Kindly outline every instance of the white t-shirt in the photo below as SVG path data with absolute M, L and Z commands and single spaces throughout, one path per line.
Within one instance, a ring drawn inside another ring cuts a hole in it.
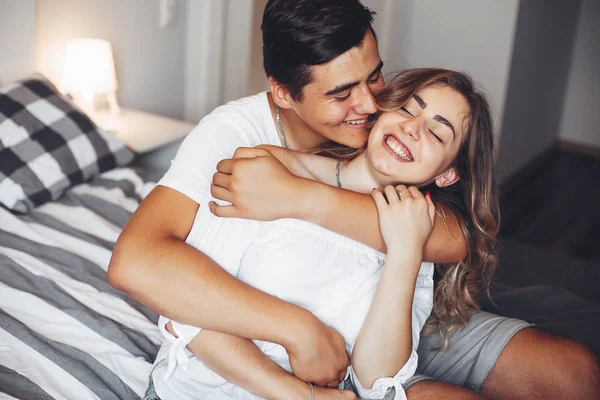
M 280 144 L 265 93 L 224 105 L 205 118 L 183 143 L 169 171 L 159 183 L 180 191 L 198 202 L 200 207 L 186 242 L 202 251 L 233 275 L 252 286 L 292 303 L 305 307 L 328 325 L 338 330 L 343 336 L 350 354 L 369 308 L 382 272 L 385 255 L 358 242 L 305 221 L 286 219 L 270 222 L 218 218 L 211 214 L 207 206 L 212 197 L 208 189 L 217 161 L 231 156 L 237 147 L 264 144 Z M 200 329 L 173 322 L 178 340 L 164 330 L 165 318 L 161 317 L 159 324 L 166 339 L 158 354 L 153 372 L 153 379 L 157 393 L 163 400 L 180 399 L 258 399 L 253 394 L 228 382 L 208 368 L 185 347 Z M 401 384 L 413 375 L 417 366 L 417 350 L 420 332 L 432 308 L 433 288 L 433 264 L 423 263 L 418 276 L 413 304 L 413 347 L 409 360 L 394 377 L 381 377 L 368 391 L 361 387 L 351 367 L 347 372 L 362 398 L 382 398 L 391 387 L 396 387 L 396 399 L 406 398 Z M 259 348 L 282 367 L 291 372 L 288 356 L 284 348 L 270 342 L 255 341 Z

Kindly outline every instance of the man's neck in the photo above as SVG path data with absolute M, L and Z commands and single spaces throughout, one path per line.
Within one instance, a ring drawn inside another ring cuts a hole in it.
M 286 109 L 280 108 L 280 118 L 282 122 L 285 137 L 290 149 L 300 151 L 308 151 L 317 148 L 328 140 L 310 128 L 297 114 L 293 109 Z M 271 92 L 268 92 L 268 97 L 271 108 L 274 123 L 278 132 L 283 145 L 283 135 L 277 123 L 275 113 L 275 105 L 272 98 Z

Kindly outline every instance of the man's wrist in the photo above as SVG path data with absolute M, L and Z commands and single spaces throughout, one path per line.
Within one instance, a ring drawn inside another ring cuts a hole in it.
M 294 218 L 318 224 L 326 207 L 323 206 L 328 204 L 325 199 L 327 194 L 326 190 L 328 186 L 322 183 L 303 178 L 298 178 L 298 184 L 294 186 L 295 190 L 295 203 Z
M 291 323 L 286 324 L 286 333 L 279 344 L 283 346 L 290 355 L 298 354 L 309 346 L 317 330 L 317 326 L 322 325 L 322 322 L 316 318 L 313 314 L 303 309 L 304 313 L 299 318 L 297 317 L 293 318 Z

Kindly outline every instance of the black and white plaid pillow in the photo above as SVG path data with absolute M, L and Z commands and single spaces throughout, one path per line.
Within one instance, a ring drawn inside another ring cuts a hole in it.
M 11 210 L 26 213 L 34 207 L 56 199 L 69 187 L 85 181 L 102 172 L 130 163 L 134 158 L 134 153 L 130 150 L 116 137 L 100 129 L 68 99 L 61 95 L 51 82 L 38 74 L 0 89 L 0 203 Z

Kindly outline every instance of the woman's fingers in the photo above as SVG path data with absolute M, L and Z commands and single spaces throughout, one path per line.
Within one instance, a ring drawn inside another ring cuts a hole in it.
M 397 185 L 395 188 L 396 191 L 400 200 L 402 200 L 413 197 L 413 195 L 410 190 L 412 188 L 408 188 L 404 185 Z
M 400 195 L 400 193 L 393 186 L 389 185 L 384 188 L 385 195 L 387 200 L 390 205 L 395 204 L 401 200 Z
M 423 195 L 416 186 L 412 186 L 407 189 L 408 192 L 413 198 L 418 199 L 423 198 Z
M 373 189 L 373 190 L 371 194 L 373 198 L 378 209 L 379 210 L 380 210 L 387 205 L 387 202 L 382 192 L 378 189 Z
M 426 193 L 425 198 L 427 202 L 428 206 L 428 210 L 429 216 L 433 225 L 435 218 L 435 206 L 429 193 Z

